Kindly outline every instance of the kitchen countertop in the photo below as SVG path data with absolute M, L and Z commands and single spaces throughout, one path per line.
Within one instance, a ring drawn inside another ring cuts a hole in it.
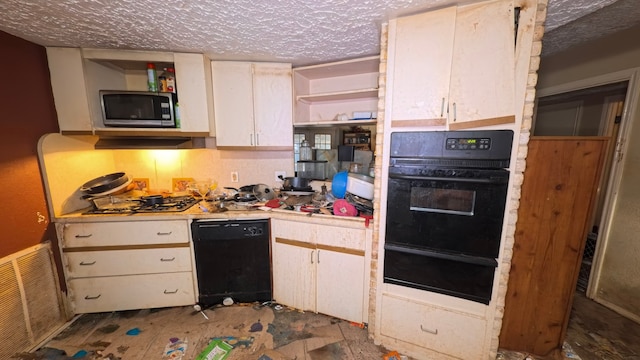
M 365 227 L 366 219 L 361 217 L 353 217 L 329 215 L 281 209 L 259 210 L 212 212 L 204 212 L 197 204 L 183 212 L 161 213 L 112 214 L 81 214 L 85 210 L 67 214 L 55 216 L 52 222 L 63 223 L 95 222 L 130 221 L 154 221 L 186 219 L 219 219 L 223 220 L 232 219 L 259 219 L 269 218 L 288 219 L 310 223 L 356 228 Z M 373 225 L 369 224 L 369 228 Z

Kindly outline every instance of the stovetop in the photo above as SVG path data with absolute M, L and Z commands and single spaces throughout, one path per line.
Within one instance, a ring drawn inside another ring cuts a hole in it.
M 119 214 L 142 213 L 163 213 L 180 212 L 185 211 L 200 201 L 192 196 L 176 196 L 170 197 L 163 198 L 162 204 L 148 205 L 141 201 L 139 205 L 134 205 L 126 207 L 100 208 L 102 209 L 95 208 L 83 213 L 83 215 L 96 214 Z

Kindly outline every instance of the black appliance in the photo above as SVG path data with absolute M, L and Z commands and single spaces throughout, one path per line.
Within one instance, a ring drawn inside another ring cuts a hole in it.
M 513 137 L 512 130 L 489 130 L 481 131 L 400 132 L 391 134 L 384 268 L 384 282 L 450 295 L 486 304 L 490 302 L 501 237 L 507 196 L 510 157 Z
M 199 303 L 206 306 L 213 305 L 220 303 L 226 298 L 230 298 L 235 302 L 272 301 L 272 278 L 270 262 L 269 227 L 269 220 L 197 220 L 192 222 L 191 228 L 194 247 L 199 293 Z
M 181 212 L 190 208 L 199 202 L 199 200 L 192 196 L 175 196 L 171 197 L 166 197 L 162 198 L 161 202 L 155 203 L 147 203 L 142 199 L 133 199 L 126 202 L 128 206 L 122 206 L 118 203 L 114 203 L 114 207 L 105 206 L 100 208 L 96 207 L 83 213 L 84 215 L 97 214 L 122 214 L 145 213 L 160 213 Z
M 99 90 L 104 126 L 125 127 L 153 127 L 172 128 L 176 127 L 175 105 L 177 102 L 176 94 L 169 92 L 164 93 L 128 91 L 121 91 Z

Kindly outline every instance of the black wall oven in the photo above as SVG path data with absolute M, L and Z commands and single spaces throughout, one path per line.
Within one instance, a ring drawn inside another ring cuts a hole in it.
M 384 282 L 446 294 L 486 304 L 490 301 L 501 238 L 507 195 L 509 175 L 508 170 L 513 134 L 510 130 L 481 131 L 402 132 L 391 134 L 391 154 L 389 172 L 384 265 Z

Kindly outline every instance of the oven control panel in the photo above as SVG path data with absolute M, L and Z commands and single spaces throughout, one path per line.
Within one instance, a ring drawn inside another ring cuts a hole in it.
M 489 150 L 491 146 L 491 138 L 447 138 L 445 146 L 447 150 Z

